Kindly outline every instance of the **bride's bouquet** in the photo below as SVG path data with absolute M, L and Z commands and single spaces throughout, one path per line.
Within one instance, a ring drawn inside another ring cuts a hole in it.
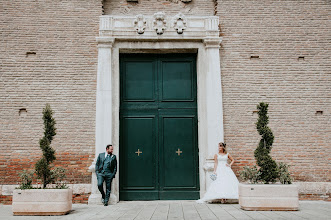
M 210 175 L 210 177 L 214 182 L 217 178 L 217 175 L 213 173 Z

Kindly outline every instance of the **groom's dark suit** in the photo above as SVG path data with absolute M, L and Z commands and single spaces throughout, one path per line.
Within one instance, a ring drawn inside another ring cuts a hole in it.
M 114 178 L 117 171 L 117 160 L 115 155 L 110 155 L 106 153 L 100 153 L 97 159 L 95 167 L 98 183 L 98 188 L 101 193 L 105 203 L 109 204 L 108 203 L 111 190 L 111 183 L 113 178 Z M 104 180 L 106 183 L 106 194 L 104 193 L 103 184 Z

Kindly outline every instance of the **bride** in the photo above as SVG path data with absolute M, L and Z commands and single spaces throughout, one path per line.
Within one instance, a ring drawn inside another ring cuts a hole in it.
M 231 155 L 227 153 L 226 148 L 226 144 L 221 142 L 218 148 L 218 154 L 214 154 L 214 173 L 217 177 L 216 180 L 211 183 L 209 188 L 202 199 L 198 200 L 197 203 L 211 202 L 213 200 L 218 199 L 222 199 L 221 202 L 224 203 L 226 199 L 238 199 L 238 186 L 239 182 L 231 168 L 231 167 L 234 162 L 234 160 Z M 228 159 L 232 160 L 230 164 L 227 163 Z

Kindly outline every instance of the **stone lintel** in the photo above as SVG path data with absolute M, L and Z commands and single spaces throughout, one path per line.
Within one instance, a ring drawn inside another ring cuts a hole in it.
M 161 12 L 157 12 L 154 16 L 146 16 L 142 14 L 135 16 L 112 16 L 106 15 L 100 16 L 100 21 L 99 36 L 103 37 L 107 36 L 125 40 L 155 40 L 160 41 L 183 40 L 192 41 L 201 39 L 208 37 L 219 37 L 219 18 L 216 16 L 185 16 L 184 14 L 180 13 L 174 16 L 169 16 Z

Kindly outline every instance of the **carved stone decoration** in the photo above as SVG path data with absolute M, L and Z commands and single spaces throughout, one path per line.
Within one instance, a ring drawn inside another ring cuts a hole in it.
M 177 14 L 174 18 L 173 24 L 175 29 L 176 30 L 178 34 L 182 34 L 184 30 L 185 30 L 187 26 L 187 22 L 185 17 L 182 13 L 178 13 L 180 14 Z
M 134 26 L 137 31 L 138 34 L 143 34 L 145 32 L 146 26 L 146 21 L 143 15 L 142 14 L 138 14 L 140 15 L 137 15 L 134 21 Z
M 185 3 L 189 3 L 193 1 L 191 0 L 165 0 L 176 4 L 178 4 L 180 2 Z
M 178 4 L 178 2 L 181 0 L 165 0 L 167 1 Z
M 153 26 L 156 31 L 156 33 L 160 35 L 163 34 L 166 28 L 166 24 L 165 13 L 161 12 L 158 12 L 154 14 L 154 17 Z

